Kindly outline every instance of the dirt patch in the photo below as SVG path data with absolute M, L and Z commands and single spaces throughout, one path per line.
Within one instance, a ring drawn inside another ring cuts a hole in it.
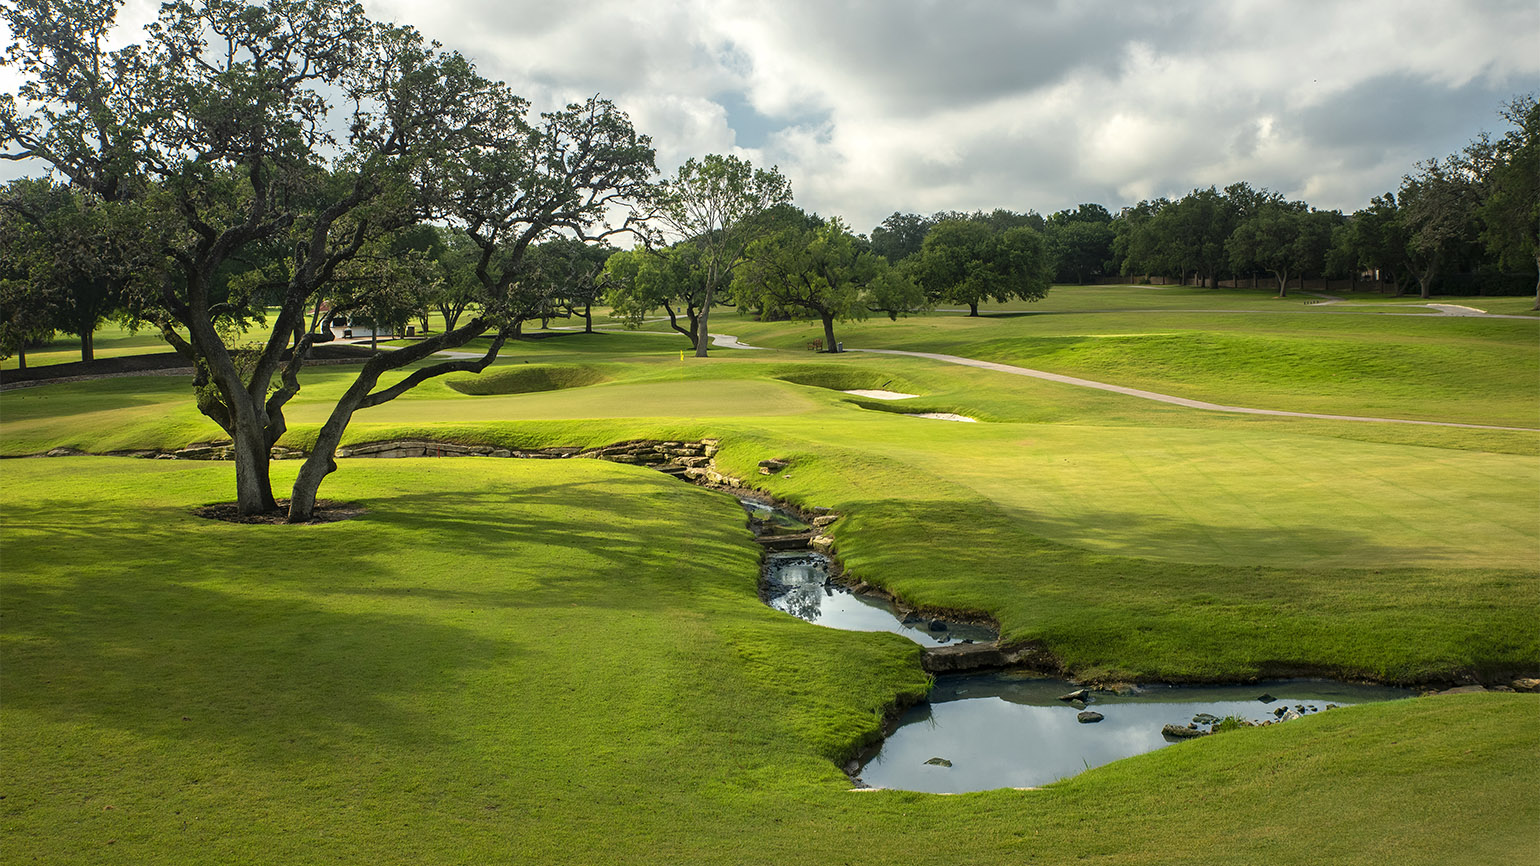
M 218 503 L 204 506 L 193 511 L 197 516 L 231 523 L 272 525 L 287 524 L 288 499 L 279 499 L 278 510 L 256 515 L 239 515 L 236 503 Z M 302 525 L 331 523 L 353 518 L 366 513 L 366 509 L 356 503 L 347 503 L 328 500 L 317 500 L 312 520 L 304 521 Z

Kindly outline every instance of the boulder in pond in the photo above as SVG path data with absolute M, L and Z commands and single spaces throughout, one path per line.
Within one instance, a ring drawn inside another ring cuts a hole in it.
M 1172 724 L 1168 724 L 1162 727 L 1162 735 L 1168 738 L 1175 739 L 1188 739 L 1206 735 L 1207 732 L 1202 731 L 1190 725 L 1186 726 L 1181 726 Z
M 953 766 L 952 762 L 950 760 L 940 757 L 933 757 L 924 762 L 927 765 L 940 766 L 938 767 L 949 768 Z
M 1195 715 L 1192 719 L 1192 724 L 1213 724 L 1222 720 L 1218 717 L 1208 713 L 1200 713 Z
M 1268 693 L 1264 693 L 1256 699 L 1263 704 L 1266 704 L 1274 702 L 1278 699 Z
M 1060 696 L 1058 699 L 1062 701 L 1080 701 L 1084 702 L 1088 700 L 1089 694 L 1089 689 L 1082 688 Z
M 947 631 L 948 627 L 946 623 L 938 619 L 929 620 L 927 627 L 930 631 L 937 632 Z
M 1081 723 L 1093 723 L 1098 722 L 1104 719 L 1104 715 L 1094 711 L 1085 710 L 1078 713 L 1077 717 L 1077 721 Z

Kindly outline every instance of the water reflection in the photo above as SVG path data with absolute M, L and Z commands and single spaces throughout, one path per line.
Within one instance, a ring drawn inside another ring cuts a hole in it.
M 1076 719 L 1082 707 L 1057 699 L 1078 687 L 1066 681 L 997 673 L 939 677 L 929 702 L 910 709 L 876 755 L 859 771 L 860 778 L 871 786 L 941 793 L 1038 786 L 1114 760 L 1158 749 L 1171 743 L 1160 733 L 1164 724 L 1187 725 L 1201 712 L 1220 718 L 1232 715 L 1257 722 L 1274 720 L 1280 708 L 1308 714 L 1336 706 L 1409 697 L 1412 690 L 1311 680 L 1280 681 L 1240 686 L 1148 686 L 1126 695 L 1093 692 L 1089 707 L 1104 717 L 1100 722 L 1082 723 Z M 950 767 L 925 763 L 937 756 L 951 762 Z M 1276 698 L 1268 703 L 1257 699 L 1264 695 Z

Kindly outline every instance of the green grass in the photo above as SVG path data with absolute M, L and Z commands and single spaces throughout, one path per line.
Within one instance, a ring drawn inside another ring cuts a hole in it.
M 150 328 L 134 333 L 115 323 L 107 323 L 93 335 L 93 356 L 99 359 L 143 354 L 173 351 L 154 328 Z M 41 347 L 27 350 L 26 360 L 28 368 L 81 361 L 80 340 L 75 336 L 61 335 Z M 19 368 L 19 359 L 15 355 L 0 361 L 0 370 L 14 370 Z
M 517 395 L 467 397 L 445 382 L 431 382 L 399 400 L 358 416 L 348 442 L 405 437 L 518 446 L 595 445 L 636 438 L 724 437 L 723 466 L 794 502 L 835 507 L 851 515 L 833 530 L 849 569 L 920 604 L 989 612 L 1012 639 L 1039 641 L 1081 673 L 1172 678 L 1225 678 L 1304 670 L 1403 680 L 1522 667 L 1540 655 L 1540 644 L 1523 622 L 1540 603 L 1532 568 L 1540 553 L 1534 531 L 1540 460 L 1531 455 L 1336 438 L 1289 430 L 1290 421 L 1229 418 L 1061 385 L 914 359 L 849 355 L 808 365 L 798 377 L 785 357 L 742 353 L 704 364 L 645 354 L 599 366 L 613 381 L 585 387 Z M 108 418 L 108 397 L 82 384 L 7 394 L 6 440 L 40 450 L 86 418 Z M 901 382 L 921 397 L 894 406 L 965 412 L 990 422 L 966 426 L 875 412 L 832 388 L 784 382 L 788 375 L 829 385 Z M 164 402 L 123 410 L 120 426 L 102 428 L 100 445 L 170 435 L 192 419 L 191 409 L 170 393 Z M 303 446 L 348 372 L 327 367 L 293 405 L 290 444 Z M 772 479 L 755 475 L 755 463 L 770 456 L 791 458 L 793 469 Z M 83 414 L 59 412 L 64 399 L 82 401 Z M 1473 431 L 1449 431 L 1459 445 Z M 125 426 L 142 412 L 143 428 Z
M 963 863 L 1054 861 L 1072 855 L 1107 863 L 1522 860 L 1540 812 L 1534 696 L 1475 695 L 1354 708 L 1272 728 L 1243 730 L 1100 768 L 1042 791 L 939 797 L 898 792 L 851 794 L 835 763 L 876 732 L 884 704 L 925 689 L 914 647 L 896 636 L 836 633 L 771 613 L 755 597 L 756 554 L 732 501 L 640 469 L 586 461 L 345 461 L 321 493 L 368 507 L 359 519 L 314 527 L 236 527 L 191 517 L 193 506 L 232 498 L 231 465 L 74 458 L 0 461 L 0 819 L 10 860 L 72 862 L 468 862 L 888 862 L 935 850 Z M 717 316 L 717 328 L 778 349 L 681 359 L 682 337 L 577 333 L 511 342 L 486 374 L 435 380 L 354 419 L 347 443 L 402 437 L 529 447 L 721 436 L 721 466 L 794 503 L 840 510 L 832 531 L 847 569 L 918 604 L 991 613 L 1010 640 L 1035 641 L 1081 676 L 1229 680 L 1296 672 L 1406 681 L 1533 673 L 1539 663 L 1540 433 L 1233 416 L 907 357 L 804 352 L 812 326 Z M 1223 402 L 1344 413 L 1536 424 L 1540 358 L 1534 322 L 1328 312 L 1251 293 L 1104 288 L 1054 290 L 1040 315 L 936 316 L 842 327 L 846 343 L 972 355 Z M 176 378 L 136 377 L 38 387 L 0 395 L 0 454 L 175 447 L 220 436 Z M 283 444 L 306 448 L 353 368 L 308 369 Z M 875 386 L 920 395 L 888 404 L 838 392 Z M 961 412 L 984 422 L 968 425 L 901 417 L 905 411 Z M 780 476 L 755 474 L 765 457 L 790 459 Z M 280 496 L 297 467 L 277 465 Z
M 609 379 L 604 373 L 592 366 L 571 366 L 525 365 L 498 368 L 488 375 L 456 377 L 445 382 L 450 388 L 464 394 L 480 396 L 529 393 L 560 390 L 597 384 Z
M 639 469 L 586 461 L 347 461 L 327 493 L 370 509 L 351 522 L 301 527 L 233 526 L 192 517 L 190 508 L 228 496 L 228 466 L 80 458 L 0 463 L 4 564 L 3 826 L 8 861 L 69 863 L 380 862 L 891 862 L 945 844 L 949 862 L 992 863 L 1081 856 L 1109 863 L 1251 860 L 1429 863 L 1523 859 L 1540 809 L 1536 697 L 1503 694 L 1431 698 L 1345 709 L 1272 728 L 1238 731 L 1109 765 L 1043 790 L 940 797 L 899 792 L 851 793 L 834 762 L 875 731 L 884 702 L 924 688 L 912 645 L 895 636 L 826 630 L 768 611 L 755 597 L 756 554 L 734 502 Z
M 882 348 L 945 353 L 1000 362 L 1206 401 L 1256 408 L 1540 428 L 1535 393 L 1540 384 L 1540 322 L 1497 319 L 1351 314 L 1299 310 L 1285 316 L 1254 312 L 1186 311 L 1153 307 L 1046 315 L 1042 310 L 985 317 L 927 316 L 892 321 L 877 319 L 841 325 L 837 333 L 848 348 Z M 718 322 L 750 343 L 794 349 L 818 329 L 813 323 L 760 323 L 742 319 Z M 1101 287 L 1095 302 L 1107 306 L 1111 287 Z M 1081 290 L 1054 290 L 1049 298 L 1069 296 Z

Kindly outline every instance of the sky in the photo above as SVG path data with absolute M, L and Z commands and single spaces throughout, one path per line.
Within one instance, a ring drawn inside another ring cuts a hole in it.
M 1417 161 L 1455 152 L 1481 131 L 1501 132 L 1500 107 L 1515 95 L 1540 91 L 1540 2 L 1421 0 L 1163 0 L 1159 2 L 912 0 L 739 2 L 735 0 L 584 0 L 363 0 L 371 15 L 420 29 L 547 110 L 597 93 L 614 101 L 653 142 L 665 174 L 691 156 L 729 152 L 787 175 L 799 205 L 866 232 L 891 213 L 997 208 L 1048 213 L 1089 201 L 1113 210 L 1148 198 L 1244 180 L 1320 206 L 1352 211 L 1396 186 Z M 119 18 L 129 33 L 152 15 L 152 2 L 131 0 Z

